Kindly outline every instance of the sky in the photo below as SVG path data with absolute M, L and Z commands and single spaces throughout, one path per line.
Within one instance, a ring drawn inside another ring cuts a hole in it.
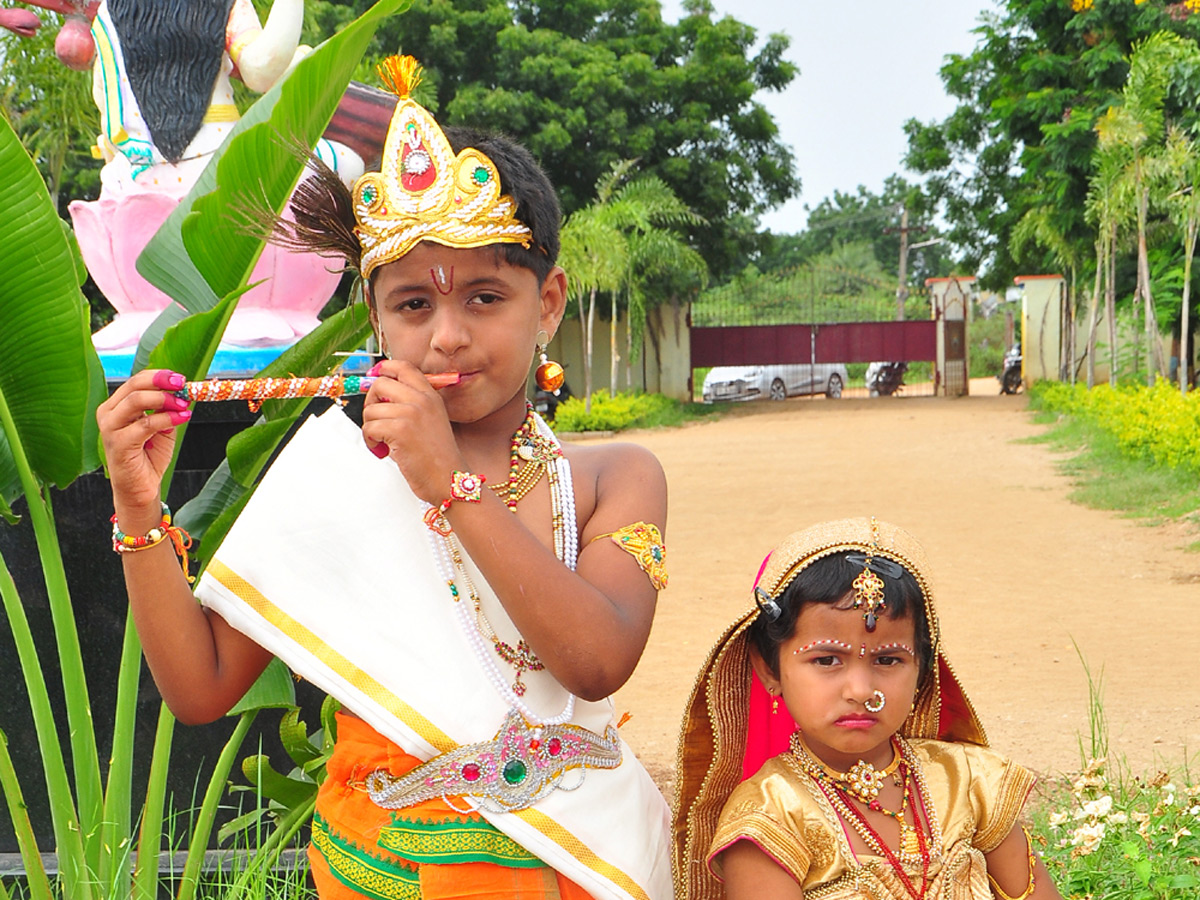
M 978 37 L 971 33 L 983 11 L 998 8 L 991 0 L 711 0 L 718 17 L 727 14 L 758 29 L 760 39 L 779 31 L 792 38 L 786 56 L 801 72 L 784 93 L 762 92 L 756 97 L 775 117 L 782 141 L 791 147 L 802 186 L 800 196 L 762 217 L 762 225 L 779 234 L 802 231 L 806 220 L 805 206 L 814 207 L 836 190 L 853 193 L 860 184 L 879 193 L 886 177 L 896 172 L 916 180 L 901 164 L 907 146 L 902 124 L 911 118 L 927 121 L 941 120 L 955 109 L 938 75 L 946 54 L 971 52 Z M 664 21 L 678 21 L 683 7 L 678 0 L 662 0 Z

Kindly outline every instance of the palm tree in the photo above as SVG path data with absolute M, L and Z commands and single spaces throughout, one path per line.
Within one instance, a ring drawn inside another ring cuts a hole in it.
M 1181 392 L 1186 395 L 1188 388 L 1188 371 L 1190 326 L 1189 322 L 1191 271 L 1200 221 L 1200 151 L 1200 145 L 1178 128 L 1172 128 L 1168 133 L 1165 157 L 1171 190 L 1164 200 L 1172 219 L 1183 230 L 1184 269 L 1181 306 L 1179 380 Z
M 1158 32 L 1135 46 L 1130 58 L 1130 72 L 1123 90 L 1123 103 L 1108 110 L 1097 126 L 1101 146 L 1118 144 L 1128 150 L 1128 163 L 1123 177 L 1132 183 L 1132 194 L 1137 224 L 1138 295 L 1144 304 L 1144 321 L 1147 346 L 1147 380 L 1152 384 L 1157 373 L 1165 374 L 1150 283 L 1146 238 L 1146 226 L 1151 190 L 1163 171 L 1164 106 L 1174 73 L 1181 64 L 1194 68 L 1200 64 L 1200 52 L 1194 43 L 1170 32 Z
M 599 292 L 608 292 L 612 299 L 610 387 L 616 392 L 619 357 L 617 346 L 618 302 L 625 293 L 628 307 L 640 310 L 636 327 L 631 314 L 629 328 L 643 332 L 646 306 L 644 288 L 649 277 L 666 272 L 697 272 L 703 267 L 703 260 L 669 229 L 675 225 L 703 223 L 662 180 L 652 175 L 627 180 L 637 160 L 618 161 L 597 183 L 595 201 L 570 216 L 563 228 L 561 258 L 569 278 L 569 291 L 578 298 L 585 357 L 585 409 L 589 412 L 593 381 L 592 362 L 596 300 Z

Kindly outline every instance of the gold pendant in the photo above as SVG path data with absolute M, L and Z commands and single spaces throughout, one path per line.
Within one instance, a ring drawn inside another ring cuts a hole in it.
M 920 854 L 920 844 L 916 830 L 905 823 L 901 823 L 901 852 L 903 855 L 914 856 Z

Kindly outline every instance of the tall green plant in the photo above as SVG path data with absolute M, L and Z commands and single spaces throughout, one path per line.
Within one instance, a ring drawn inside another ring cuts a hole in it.
M 63 486 L 98 463 L 94 411 L 104 394 L 103 374 L 90 340 L 86 308 L 78 289 L 83 276 L 37 171 L 6 120 L 0 130 L 0 176 L 9 206 L 0 225 L 0 260 L 6 273 L 0 287 L 0 453 L 0 512 L 12 519 L 11 502 L 23 494 L 38 543 L 52 615 L 71 738 L 72 778 L 68 776 L 43 675 L 43 665 L 10 573 L 0 559 L 0 595 L 15 640 L 34 717 L 53 819 L 62 895 L 77 900 L 110 897 L 155 898 L 166 780 L 173 720 L 164 707 L 160 714 L 138 839 L 132 835 L 132 747 L 141 645 L 128 621 L 118 676 L 117 714 L 107 784 L 103 781 L 84 670 L 47 489 Z M 183 307 L 159 320 L 154 338 L 142 345 L 140 359 L 197 377 L 204 375 L 263 244 L 229 227 L 227 210 L 240 194 L 261 193 L 279 211 L 304 167 L 275 135 L 312 144 L 323 130 L 381 19 L 407 7 L 409 0 L 382 0 L 317 50 L 250 110 L 194 189 L 148 247 L 139 264 Z M 243 481 L 225 490 L 215 484 L 196 509 L 212 545 L 231 519 L 228 508 L 237 504 L 301 405 L 274 404 L 264 424 L 239 439 L 240 453 L 224 471 L 240 471 Z M 311 374 L 333 368 L 335 349 L 359 344 L 368 327 L 359 307 L 334 316 L 276 362 L 277 370 Z M 229 743 L 212 778 L 194 831 L 181 897 L 191 897 L 214 811 L 238 747 Z M 237 733 L 244 733 L 257 708 L 292 703 L 290 680 L 273 666 L 240 706 Z M 1 753 L 0 774 L 22 853 L 28 862 L 39 856 L 31 830 L 19 818 L 19 786 L 6 753 Z M 30 892 L 46 899 L 56 894 L 45 872 L 29 863 Z M 140 848 L 138 872 L 132 874 L 133 846 Z

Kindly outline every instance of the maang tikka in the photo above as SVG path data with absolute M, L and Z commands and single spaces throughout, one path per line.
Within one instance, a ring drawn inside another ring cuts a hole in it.
M 892 578 L 899 578 L 903 570 L 899 564 L 887 559 L 876 559 L 871 551 L 865 555 L 853 554 L 847 556 L 847 561 L 862 568 L 862 572 L 854 579 L 851 586 L 853 591 L 853 605 L 855 609 L 863 609 L 863 617 L 867 632 L 873 632 L 877 624 L 878 614 L 886 605 L 883 581 L 876 572 L 882 572 Z M 872 551 L 879 550 L 877 519 L 871 517 Z
M 537 352 L 539 356 L 539 364 L 535 372 L 535 382 L 540 390 L 548 392 L 555 392 L 564 384 L 565 376 L 563 368 L 558 362 L 549 360 L 546 352 L 550 337 L 545 330 L 537 332 Z

